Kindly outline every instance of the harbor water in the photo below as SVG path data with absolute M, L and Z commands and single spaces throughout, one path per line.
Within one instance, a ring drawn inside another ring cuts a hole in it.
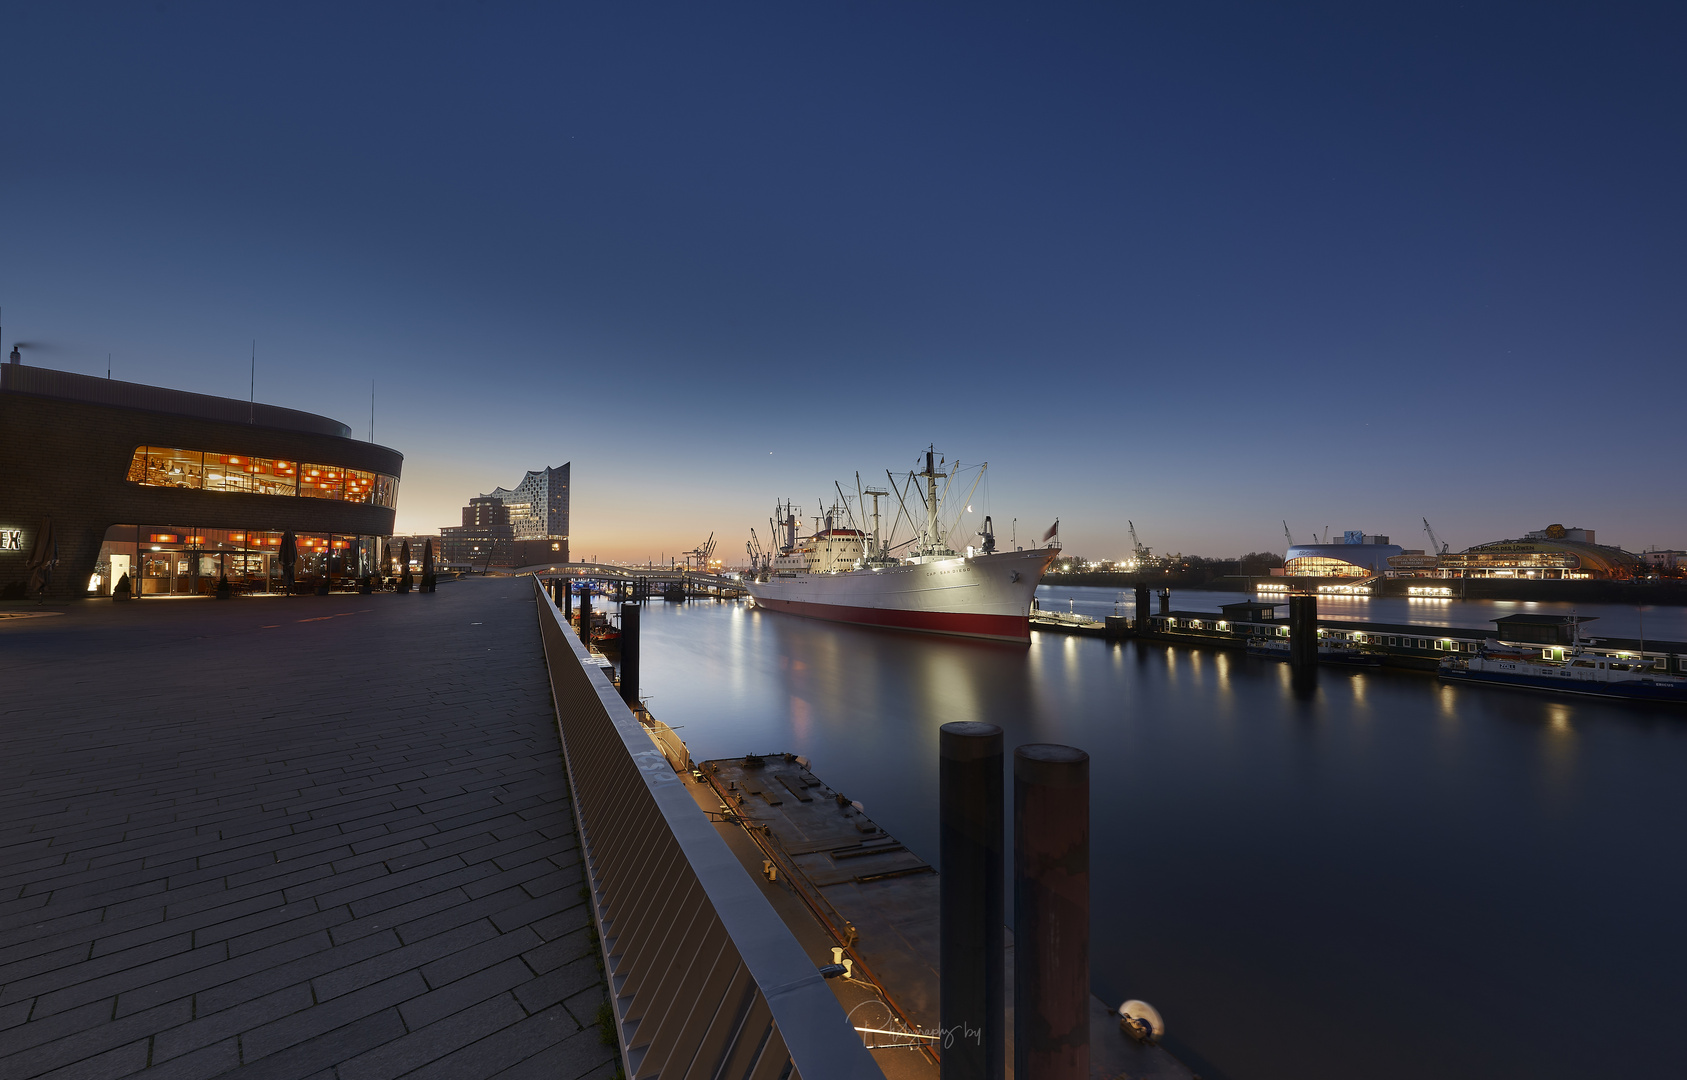
M 1679 855 L 1687 818 L 1687 711 L 1441 683 L 1426 673 L 1324 669 L 1310 698 L 1292 693 L 1287 665 L 1234 652 L 1037 633 L 1029 647 L 857 628 L 758 611 L 740 603 L 654 604 L 643 617 L 643 684 L 652 711 L 679 730 L 696 759 L 792 750 L 928 861 L 937 857 L 937 728 L 946 721 L 979 720 L 1003 726 L 1008 745 L 1059 741 L 1092 754 L 1093 989 L 1107 1001 L 1143 997 L 1168 1017 L 1170 1047 L 1207 1079 L 1678 1076 L 1686 1056 L 1674 1034 L 1687 1001 L 1686 865 Z M 1325 600 L 1321 616 L 1479 627 L 1524 605 L 1406 600 Z M 1582 609 L 1606 633 L 1687 640 L 1687 611 Z M 1110 615 L 1116 592 L 1043 588 L 1044 607 Z M 1235 595 L 1189 591 L 1173 596 L 1174 608 L 1212 611 Z

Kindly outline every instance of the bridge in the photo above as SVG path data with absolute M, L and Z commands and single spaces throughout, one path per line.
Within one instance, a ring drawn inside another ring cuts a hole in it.
M 746 595 L 746 590 L 735 575 L 718 574 L 679 567 L 645 567 L 587 562 L 563 563 L 543 563 L 512 570 L 515 575 L 535 575 L 542 578 L 565 575 L 583 579 L 611 582 L 631 582 L 641 578 L 656 586 L 680 585 L 688 596 L 735 597 Z

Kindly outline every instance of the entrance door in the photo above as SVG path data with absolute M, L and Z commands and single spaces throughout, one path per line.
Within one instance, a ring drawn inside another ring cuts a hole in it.
M 104 587 L 108 596 L 115 592 L 117 582 L 125 576 L 131 573 L 131 557 L 127 554 L 114 554 L 108 556 L 109 568 L 109 575 Z M 132 577 L 129 585 L 134 586 Z

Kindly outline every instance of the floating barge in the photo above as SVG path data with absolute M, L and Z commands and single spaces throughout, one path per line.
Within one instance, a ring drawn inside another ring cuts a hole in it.
M 822 781 L 802 757 L 792 754 L 756 754 L 701 762 L 691 771 L 687 788 L 792 931 L 820 966 L 847 959 L 852 975 L 828 981 L 877 1062 L 892 1080 L 935 1080 L 939 1074 L 939 879 L 937 869 L 870 819 L 862 805 Z M 1090 1015 L 1092 1080 L 1191 1080 L 1193 1074 L 1162 1047 L 1125 1036 L 1111 1007 L 1092 997 Z M 1010 993 L 1006 1022 L 1008 1062 L 1012 1061 L 1012 1009 Z M 1012 931 L 1006 928 L 1008 985 L 1012 986 Z
M 1317 619 L 1319 645 L 1355 648 L 1379 658 L 1381 666 L 1436 672 L 1447 657 L 1474 657 L 1485 643 L 1498 638 L 1541 647 L 1544 659 L 1563 660 L 1566 643 L 1531 631 L 1524 625 L 1557 626 L 1557 616 L 1513 615 L 1495 619 L 1498 629 L 1332 619 Z M 1244 650 L 1259 640 L 1288 640 L 1290 621 L 1275 614 L 1284 601 L 1253 600 L 1221 605 L 1219 612 L 1170 609 L 1163 594 L 1161 611 L 1141 619 L 1115 615 L 1100 621 L 1064 612 L 1032 612 L 1033 630 L 1041 631 Z M 1687 675 L 1687 642 L 1594 635 L 1581 640 L 1582 651 L 1595 658 L 1641 664 L 1661 674 Z

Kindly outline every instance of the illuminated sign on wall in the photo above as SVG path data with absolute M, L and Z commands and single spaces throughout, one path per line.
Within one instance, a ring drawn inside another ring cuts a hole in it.
M 22 534 L 21 529 L 9 528 L 0 528 L 0 552 L 22 552 Z

